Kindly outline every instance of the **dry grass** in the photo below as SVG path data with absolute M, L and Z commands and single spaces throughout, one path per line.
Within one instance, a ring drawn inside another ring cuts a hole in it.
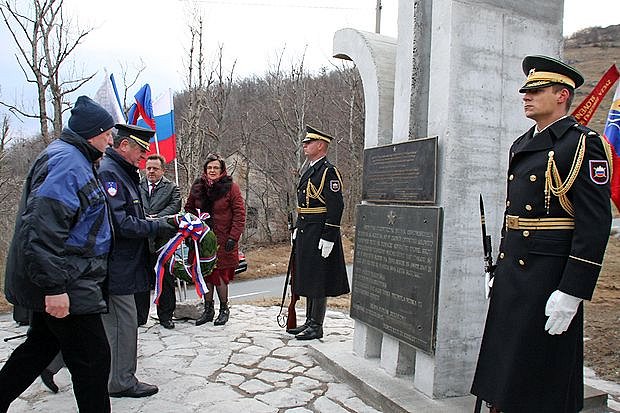
M 270 246 L 261 246 L 249 248 L 244 250 L 248 264 L 248 270 L 235 276 L 235 280 L 250 280 L 269 277 L 286 273 L 291 250 L 291 246 L 287 243 Z M 342 241 L 345 254 L 345 261 L 349 264 L 353 262 L 353 251 L 354 245 L 350 238 L 343 236 Z

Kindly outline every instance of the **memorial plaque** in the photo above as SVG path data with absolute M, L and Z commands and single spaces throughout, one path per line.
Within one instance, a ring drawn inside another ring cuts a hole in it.
M 362 183 L 362 199 L 373 202 L 384 203 L 432 204 L 436 202 L 437 137 L 431 137 L 391 145 L 376 147 L 364 150 L 364 173 Z
M 435 331 L 437 312 L 438 266 L 440 247 L 441 207 L 358 205 L 351 306 L 351 316 L 380 330 L 427 353 L 434 353 Z

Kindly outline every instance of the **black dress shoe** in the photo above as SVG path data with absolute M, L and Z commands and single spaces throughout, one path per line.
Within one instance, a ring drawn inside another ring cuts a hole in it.
M 54 393 L 57 393 L 59 390 L 58 386 L 55 384 L 54 379 L 54 373 L 47 369 L 44 369 L 42 373 L 40 375 L 42 381 L 46 387 Z
M 288 329 L 285 331 L 289 334 L 296 335 L 300 333 L 306 329 L 309 325 L 309 323 L 307 320 L 305 323 L 295 328 Z
M 168 329 L 173 329 L 175 328 L 175 324 L 174 323 L 172 320 L 168 319 L 169 320 L 160 320 L 160 325 L 165 328 Z
M 109 394 L 110 397 L 129 397 L 134 398 L 147 397 L 156 394 L 158 391 L 158 386 L 152 385 L 145 383 L 139 382 L 131 388 L 124 391 L 112 393 Z
M 307 328 L 300 333 L 295 336 L 296 339 L 301 340 L 306 340 L 319 339 L 323 337 L 323 331 L 322 326 L 314 323 L 311 323 Z

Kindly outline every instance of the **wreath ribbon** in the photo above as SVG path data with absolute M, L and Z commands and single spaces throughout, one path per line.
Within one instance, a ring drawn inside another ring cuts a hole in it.
M 175 216 L 175 220 L 178 225 L 178 233 L 173 237 L 163 246 L 159 249 L 160 253 L 155 266 L 156 281 L 155 286 L 155 298 L 154 303 L 158 304 L 162 289 L 166 263 L 170 263 L 170 272 L 172 272 L 173 258 L 174 254 L 178 247 L 187 240 L 190 239 L 194 242 L 194 252 L 192 261 L 189 265 L 189 272 L 187 267 L 184 263 L 185 268 L 191 276 L 194 283 L 197 294 L 200 298 L 209 291 L 201 273 L 200 262 L 213 261 L 216 257 L 215 253 L 212 257 L 204 258 L 199 257 L 199 243 L 202 239 L 211 229 L 203 221 L 210 217 L 208 213 L 201 213 L 198 217 L 189 213 L 179 216 Z

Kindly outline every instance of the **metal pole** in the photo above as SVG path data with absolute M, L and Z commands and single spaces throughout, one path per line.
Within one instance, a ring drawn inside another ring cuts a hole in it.
M 381 17 L 381 8 L 382 10 L 381 0 L 377 0 L 376 7 L 376 22 L 375 31 L 376 33 L 380 33 Z

